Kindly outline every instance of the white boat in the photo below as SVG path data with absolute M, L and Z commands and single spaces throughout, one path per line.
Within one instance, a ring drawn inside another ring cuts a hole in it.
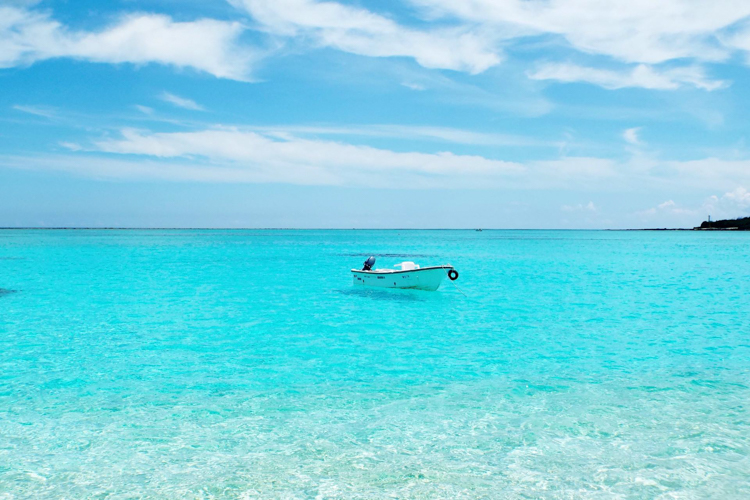
M 452 281 L 458 278 L 458 272 L 450 265 L 421 267 L 413 262 L 403 262 L 395 266 L 398 270 L 386 269 L 373 269 L 375 258 L 371 257 L 365 262 L 363 270 L 352 269 L 354 285 L 361 285 L 386 288 L 415 289 L 433 291 L 438 289 L 443 279 L 447 276 Z

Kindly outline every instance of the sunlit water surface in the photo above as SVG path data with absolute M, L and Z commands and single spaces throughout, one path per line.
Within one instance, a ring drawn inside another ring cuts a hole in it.
M 750 493 L 750 234 L 670 232 L 433 231 L 0 231 L 0 499 L 33 498 L 368 498 L 617 498 L 746 499 Z M 446 280 L 438 292 L 376 290 L 353 286 L 349 270 L 374 253 L 381 268 L 409 259 L 423 265 L 451 263 L 460 271 L 459 289 Z

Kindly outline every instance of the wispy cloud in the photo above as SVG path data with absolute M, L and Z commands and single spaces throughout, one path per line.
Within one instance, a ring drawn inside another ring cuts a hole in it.
M 750 215 L 750 192 L 741 185 L 733 190 L 726 192 L 722 195 L 711 195 L 701 203 L 689 204 L 680 204 L 671 199 L 650 208 L 639 212 L 638 215 L 642 216 L 647 220 L 655 218 L 675 218 L 689 222 L 695 223 L 705 217 L 710 216 L 715 219 L 728 218 L 735 218 Z
M 194 101 L 190 99 L 178 96 L 174 94 L 167 92 L 163 92 L 159 97 L 160 99 L 173 105 L 182 108 L 190 110 L 200 111 L 204 111 L 206 109 Z
M 98 153 L 144 157 L 133 163 L 151 160 L 151 164 L 159 165 L 152 174 L 155 178 L 179 180 L 203 179 L 218 182 L 273 182 L 301 184 L 346 185 L 376 187 L 420 188 L 500 187 L 547 188 L 573 185 L 580 188 L 610 183 L 619 176 L 617 163 L 611 160 L 594 158 L 570 158 L 522 163 L 447 151 L 429 152 L 409 151 L 405 152 L 351 143 L 300 137 L 290 132 L 270 131 L 263 132 L 219 127 L 212 129 L 190 132 L 158 133 L 127 129 L 122 131 L 122 137 L 99 140 L 87 147 L 86 162 Z M 66 170 L 89 175 L 90 171 L 83 163 L 79 169 L 74 161 L 65 161 Z M 129 176 L 118 159 L 112 175 L 119 178 Z M 110 158 L 102 157 L 98 176 L 104 176 Z M 148 171 L 140 165 L 132 171 L 140 177 L 148 176 Z
M 519 46 L 528 40 L 538 40 L 541 36 L 549 40 L 559 41 L 582 57 L 593 55 L 608 57 L 607 67 L 601 67 L 601 58 L 596 59 L 595 68 L 577 68 L 562 64 L 531 72 L 532 77 L 562 81 L 585 81 L 611 89 L 630 87 L 671 90 L 684 86 L 713 90 L 724 87 L 727 83 L 705 77 L 700 63 L 729 61 L 737 53 L 743 54 L 750 65 L 750 24 L 742 23 L 750 14 L 750 3 L 740 0 L 718 0 L 707 2 L 688 0 L 663 0 L 658 2 L 621 0 L 601 2 L 582 0 L 532 1 L 524 0 L 474 0 L 465 2 L 450 0 L 409 0 L 426 18 L 469 24 L 478 30 L 493 30 L 502 38 L 512 40 Z M 611 62 L 637 64 L 636 69 L 614 71 L 608 68 Z M 665 63 L 683 63 L 692 62 L 688 67 L 671 70 L 656 68 Z
M 239 23 L 206 19 L 189 22 L 176 22 L 165 15 L 140 14 L 123 17 L 115 24 L 97 32 L 74 31 L 41 12 L 6 6 L 0 8 L 0 67 L 10 67 L 29 64 L 46 59 L 66 57 L 101 63 L 163 64 L 183 68 L 191 68 L 211 74 L 217 77 L 248 81 L 252 63 L 256 57 L 256 52 L 239 43 L 239 37 L 245 28 Z
M 323 136 L 342 136 L 383 137 L 408 140 L 428 140 L 438 142 L 473 145 L 496 146 L 543 147 L 557 148 L 561 145 L 559 141 L 542 140 L 538 138 L 512 134 L 478 132 L 469 130 L 446 127 L 388 124 L 372 124 L 368 125 L 352 125 L 344 127 L 338 126 L 312 125 L 308 126 L 300 125 L 295 126 L 251 127 L 247 128 L 253 131 L 284 137 L 292 135 Z
M 545 34 L 560 36 L 572 47 L 581 52 L 605 55 L 624 62 L 654 64 L 685 58 L 707 61 L 723 60 L 730 54 L 731 48 L 721 44 L 717 37 L 723 30 L 750 15 L 750 3 L 736 0 L 717 0 L 710 2 L 698 2 L 690 0 L 663 0 L 658 2 L 623 0 L 600 2 L 585 0 L 529 1 L 525 0 L 473 0 L 469 2 L 459 2 L 452 0 L 411 0 L 411 3 L 425 10 L 427 15 L 461 20 L 485 27 L 500 28 L 507 38 L 517 38 Z
M 672 182 L 678 181 L 684 187 L 691 185 L 706 188 L 714 188 L 729 185 L 750 185 L 750 160 L 727 160 L 716 158 L 705 158 L 696 160 L 682 161 L 665 161 L 655 163 L 651 168 L 656 174 L 655 178 L 663 181 Z
M 662 91 L 690 87 L 711 91 L 726 87 L 727 82 L 707 76 L 703 63 L 727 61 L 738 53 L 750 56 L 750 28 L 740 22 L 750 15 L 750 3 L 738 0 L 699 2 L 688 0 L 666 0 L 659 2 L 564 0 L 552 2 L 517 0 L 474 0 L 465 3 L 452 0 L 410 0 L 420 22 L 398 22 L 395 15 L 380 14 L 365 8 L 331 0 L 228 0 L 255 21 L 251 27 L 268 35 L 270 39 L 294 42 L 309 49 L 325 47 L 369 57 L 402 57 L 412 59 L 424 68 L 453 70 L 477 74 L 501 63 L 502 49 L 511 39 L 516 47 L 540 39 L 562 41 L 581 58 L 592 54 L 609 58 L 604 67 L 598 62 L 588 66 L 559 62 L 542 64 L 527 74 L 531 79 L 564 82 L 586 82 L 613 90 L 631 86 Z M 160 64 L 206 72 L 220 78 L 250 81 L 253 63 L 261 57 L 259 49 L 249 46 L 241 37 L 249 28 L 245 23 L 206 19 L 178 22 L 165 15 L 135 14 L 124 16 L 111 25 L 95 31 L 75 30 L 57 21 L 44 11 L 16 5 L 0 6 L 0 68 L 24 65 L 51 58 L 70 58 L 103 63 Z M 403 85 L 414 90 L 423 90 L 424 83 L 408 81 Z M 613 70 L 612 63 L 627 64 Z
M 706 77 L 703 70 L 696 66 L 685 67 L 660 70 L 644 64 L 638 65 L 628 70 L 619 71 L 582 66 L 566 63 L 547 63 L 528 73 L 529 78 L 536 80 L 554 80 L 567 83 L 578 82 L 585 82 L 611 89 L 619 89 L 629 87 L 637 87 L 656 90 L 673 90 L 686 86 L 690 86 L 710 91 L 725 87 L 727 83 L 720 80 L 712 80 Z
M 594 201 L 590 201 L 586 204 L 566 205 L 561 206 L 561 210 L 565 212 L 597 212 L 597 208 L 593 202 Z
M 627 129 L 623 133 L 623 139 L 628 143 L 632 145 L 641 145 L 641 140 L 640 142 L 639 134 L 641 127 L 636 127 Z
M 147 106 L 141 105 L 135 105 L 134 107 L 139 111 L 147 115 L 153 115 L 154 113 L 154 109 Z
M 84 149 L 80 144 L 71 142 L 64 141 L 60 141 L 59 144 L 62 147 L 66 149 L 74 152 L 81 151 Z
M 677 203 L 670 199 L 651 208 L 639 212 L 640 215 L 652 216 L 659 215 L 688 215 L 692 217 L 696 216 L 700 212 L 696 209 L 692 209 L 680 206 Z
M 336 141 L 303 138 L 290 133 L 262 132 L 219 127 L 195 132 L 160 133 L 124 129 L 120 138 L 108 138 L 81 145 L 86 154 L 74 153 L 52 157 L 1 157 L 0 167 L 58 169 L 96 178 L 124 178 L 188 181 L 259 183 L 267 182 L 312 185 L 362 186 L 414 189 L 435 188 L 502 188 L 542 190 L 574 189 L 578 192 L 641 192 L 644 185 L 657 192 L 686 192 L 750 184 L 750 162 L 707 159 L 696 161 L 659 161 L 640 156 L 624 162 L 605 158 L 563 156 L 556 159 L 519 162 L 441 150 L 437 152 L 401 151 Z M 747 208 L 750 198 L 745 190 L 729 191 L 712 202 L 729 213 L 731 207 Z M 677 206 L 671 199 L 652 210 L 639 213 L 642 218 L 657 214 L 695 216 L 694 208 Z M 592 202 L 561 206 L 565 212 L 598 213 L 598 207 Z M 79 144 L 61 144 L 74 152 L 79 150 Z
M 731 218 L 750 215 L 750 192 L 744 186 L 738 186 L 737 188 L 720 196 L 715 195 L 708 198 L 703 204 L 703 208 L 706 212 L 715 216 Z
M 412 90 L 418 91 L 422 91 L 427 90 L 425 86 L 421 84 L 409 82 L 403 82 L 401 85 Z
M 516 163 L 487 159 L 479 156 L 457 155 L 446 152 L 433 154 L 413 152 L 405 153 L 371 147 L 328 141 L 303 139 L 292 137 L 281 139 L 257 133 L 230 129 L 217 129 L 194 132 L 146 134 L 131 130 L 123 130 L 123 138 L 98 141 L 95 146 L 98 150 L 109 153 L 142 155 L 160 158 L 190 158 L 197 157 L 223 163 L 234 171 L 241 171 L 246 178 L 251 179 L 304 184 L 346 184 L 389 185 L 401 178 L 395 172 L 413 179 L 420 178 L 420 183 L 429 183 L 431 177 L 463 175 L 500 177 L 518 175 L 524 168 Z
M 281 37 L 292 37 L 311 41 L 315 47 L 331 47 L 346 52 L 373 57 L 410 57 L 423 67 L 480 73 L 500 62 L 501 58 L 489 31 L 480 33 L 466 26 L 417 29 L 401 25 L 391 19 L 362 8 L 331 1 L 301 0 L 229 0 L 236 6 L 244 9 L 268 32 Z
M 56 116 L 56 111 L 52 108 L 43 106 L 19 105 L 15 105 L 11 107 L 18 111 L 30 114 L 47 118 L 52 118 Z
M 448 104 L 495 110 L 525 116 L 540 116 L 550 112 L 554 107 L 551 101 L 530 87 L 525 76 L 517 74 L 505 78 L 503 85 L 494 84 L 488 87 L 473 79 L 457 78 L 458 75 L 449 75 L 442 72 L 431 71 L 417 67 L 411 67 L 403 65 L 392 65 L 386 77 L 395 79 L 400 82 L 408 82 L 422 86 L 438 99 Z

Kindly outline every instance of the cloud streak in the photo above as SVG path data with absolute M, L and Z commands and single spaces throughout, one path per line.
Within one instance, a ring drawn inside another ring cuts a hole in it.
M 218 77 L 239 80 L 249 80 L 251 67 L 256 55 L 253 51 L 240 44 L 238 38 L 245 29 L 239 22 L 228 22 L 206 19 L 189 22 L 176 22 L 164 15 L 138 14 L 122 17 L 117 23 L 99 31 L 74 31 L 42 13 L 7 6 L 0 8 L 0 68 L 27 65 L 52 58 L 71 58 L 100 63 L 159 64 L 202 71 Z
M 586 204 L 566 205 L 561 206 L 561 210 L 565 212 L 597 212 L 597 208 L 593 202 L 594 201 L 590 201 Z
M 529 74 L 532 78 L 556 80 L 561 82 L 584 81 L 610 89 L 630 87 L 669 90 L 690 86 L 709 91 L 724 88 L 725 83 L 705 76 L 701 63 L 729 61 L 737 51 L 743 53 L 750 65 L 750 24 L 742 22 L 750 15 L 750 3 L 743 0 L 717 0 L 710 2 L 698 0 L 615 0 L 604 2 L 593 0 L 473 0 L 465 1 L 443 0 L 409 0 L 426 18 L 470 25 L 479 33 L 494 32 L 497 37 L 520 46 L 527 40 L 544 40 L 576 51 L 578 57 L 589 55 L 605 56 L 611 59 L 608 63 L 628 64 L 629 68 L 615 71 L 601 67 L 587 68 L 561 63 L 547 66 Z M 664 63 L 683 63 L 690 60 L 690 65 L 679 68 L 663 68 Z
M 189 110 L 202 111 L 206 109 L 194 101 L 190 99 L 178 96 L 174 94 L 168 92 L 163 92 L 160 96 L 159 95 L 160 99 L 177 107 Z
M 708 3 L 698 0 L 664 0 L 657 2 L 645 0 L 614 0 L 603 2 L 592 0 L 475 0 L 459 2 L 452 0 L 409 0 L 415 5 L 423 9 L 432 17 L 446 17 L 503 30 L 508 38 L 514 38 L 543 35 L 553 35 L 561 37 L 572 47 L 581 52 L 605 55 L 620 61 L 631 63 L 657 64 L 677 59 L 688 58 L 705 61 L 720 61 L 728 57 L 731 49 L 720 41 L 722 31 L 750 15 L 750 4 L 742 0 L 716 0 Z
M 683 219 L 687 221 L 694 221 L 699 217 L 711 216 L 715 219 L 728 218 L 736 218 L 750 215 L 750 192 L 741 185 L 733 190 L 726 192 L 722 195 L 713 195 L 706 198 L 701 205 L 685 206 L 677 203 L 671 199 L 638 213 L 640 215 L 648 218 L 669 216 Z
M 627 129 L 623 132 L 623 139 L 628 143 L 632 145 L 637 145 L 635 146 L 642 144 L 639 137 L 640 127 L 635 127 Z
M 361 8 L 354 7 L 331 1 L 321 2 L 313 0 L 230 0 L 233 4 L 249 13 L 260 25 L 263 30 L 276 36 L 309 40 L 318 47 L 329 47 L 355 54 L 373 57 L 410 57 L 423 67 L 480 73 L 499 63 L 501 58 L 492 37 L 464 26 L 420 30 L 401 25 L 390 19 Z
M 339 126 L 314 125 L 310 126 L 301 125 L 253 127 L 246 127 L 256 132 L 279 137 L 296 136 L 343 136 L 378 137 L 407 140 L 425 140 L 435 142 L 488 146 L 516 146 L 521 147 L 530 146 L 556 148 L 560 148 L 560 141 L 547 141 L 531 137 L 511 134 L 479 132 L 449 127 L 388 124 L 373 125 L 350 125 L 345 127 Z
M 726 86 L 726 81 L 708 79 L 701 68 L 695 66 L 658 70 L 650 66 L 641 64 L 629 70 L 619 71 L 586 67 L 568 63 L 548 63 L 541 65 L 538 69 L 526 73 L 530 78 L 536 80 L 554 80 L 565 83 L 582 82 L 594 84 L 609 89 L 619 89 L 629 87 L 636 87 L 655 90 L 673 90 L 686 86 L 690 86 L 709 91 L 717 90 Z
M 52 108 L 39 106 L 21 105 L 15 105 L 11 107 L 15 110 L 30 114 L 37 116 L 48 118 L 53 118 L 56 116 L 56 112 Z
M 235 129 L 215 129 L 193 132 L 165 133 L 144 133 L 132 130 L 124 130 L 122 138 L 100 141 L 95 144 L 97 150 L 107 153 L 150 156 L 165 159 L 188 159 L 204 161 L 223 166 L 259 182 L 286 182 L 302 184 L 363 185 L 388 185 L 403 179 L 429 184 L 431 179 L 449 176 L 488 177 L 516 176 L 525 169 L 516 163 L 487 159 L 479 156 L 461 155 L 445 152 L 431 154 L 414 152 L 407 153 L 330 141 L 304 139 L 293 137 L 281 138 Z
M 556 159 L 516 162 L 499 160 L 476 155 L 461 155 L 446 151 L 430 153 L 420 152 L 402 152 L 362 145 L 312 138 L 302 138 L 290 133 L 261 132 L 222 127 L 210 129 L 190 132 L 156 133 L 127 129 L 122 131 L 122 137 L 95 141 L 93 149 L 102 153 L 145 156 L 170 161 L 187 161 L 211 169 L 220 167 L 242 172 L 246 178 L 264 182 L 391 187 L 471 187 L 510 186 L 533 189 L 544 188 L 611 189 L 614 185 L 619 189 L 640 188 L 644 183 L 656 187 L 707 188 L 750 183 L 750 161 L 729 161 L 712 158 L 690 161 L 662 161 L 636 155 L 627 161 L 590 157 L 560 157 Z
M 741 185 L 732 191 L 726 193 L 720 197 L 715 195 L 708 198 L 704 203 L 703 207 L 705 211 L 719 217 L 732 217 L 745 216 L 750 214 L 750 192 Z
M 625 161 L 604 158 L 563 156 L 554 159 L 519 162 L 444 151 L 435 152 L 399 151 L 336 141 L 299 137 L 289 132 L 246 130 L 222 127 L 185 132 L 154 132 L 125 129 L 120 137 L 97 140 L 89 144 L 61 145 L 73 151 L 67 155 L 31 157 L 0 157 L 0 165 L 7 167 L 55 169 L 95 178 L 138 179 L 233 183 L 278 183 L 306 185 L 358 186 L 405 189 L 454 188 L 570 189 L 595 192 L 639 192 L 644 186 L 664 192 L 716 189 L 727 189 L 731 186 L 750 185 L 750 162 L 721 160 L 713 158 L 691 161 L 661 161 L 639 155 Z M 724 205 L 735 199 L 738 204 L 747 203 L 750 196 L 739 191 L 724 198 Z M 566 211 L 589 211 L 598 207 L 590 205 L 569 205 Z M 665 205 L 657 213 L 674 214 L 676 207 Z
M 277 40 L 294 41 L 301 46 L 333 49 L 368 57 L 409 57 L 425 68 L 453 70 L 477 75 L 502 62 L 504 45 L 520 46 L 529 39 L 562 40 L 579 54 L 603 55 L 612 59 L 606 68 L 549 61 L 526 73 L 531 79 L 564 82 L 585 82 L 611 89 L 634 87 L 656 90 L 672 90 L 688 87 L 711 91 L 727 87 L 727 82 L 708 77 L 701 63 L 726 61 L 739 51 L 750 55 L 750 26 L 739 23 L 750 14 L 750 4 L 740 0 L 705 2 L 694 0 L 665 0 L 661 2 L 618 0 L 599 2 L 591 0 L 505 0 L 473 0 L 459 3 L 451 0 L 410 0 L 421 17 L 417 25 L 397 22 L 393 17 L 334 1 L 306 0 L 227 0 L 254 20 L 253 28 Z M 142 13 L 123 16 L 115 23 L 95 31 L 72 30 L 41 11 L 7 5 L 0 8 L 0 68 L 26 65 L 53 58 L 71 58 L 100 63 L 157 64 L 193 69 L 222 78 L 251 81 L 251 70 L 261 54 L 240 39 L 248 27 L 244 23 L 206 19 L 179 23 L 168 16 Z M 412 90 L 424 90 L 421 82 L 404 82 Z M 679 61 L 680 67 L 666 67 Z M 621 65 L 612 70 L 612 61 Z

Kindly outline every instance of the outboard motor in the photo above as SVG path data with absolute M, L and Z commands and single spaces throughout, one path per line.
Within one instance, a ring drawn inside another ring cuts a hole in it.
M 376 257 L 371 256 L 364 262 L 363 271 L 370 271 L 375 264 L 376 259 L 374 258 Z

